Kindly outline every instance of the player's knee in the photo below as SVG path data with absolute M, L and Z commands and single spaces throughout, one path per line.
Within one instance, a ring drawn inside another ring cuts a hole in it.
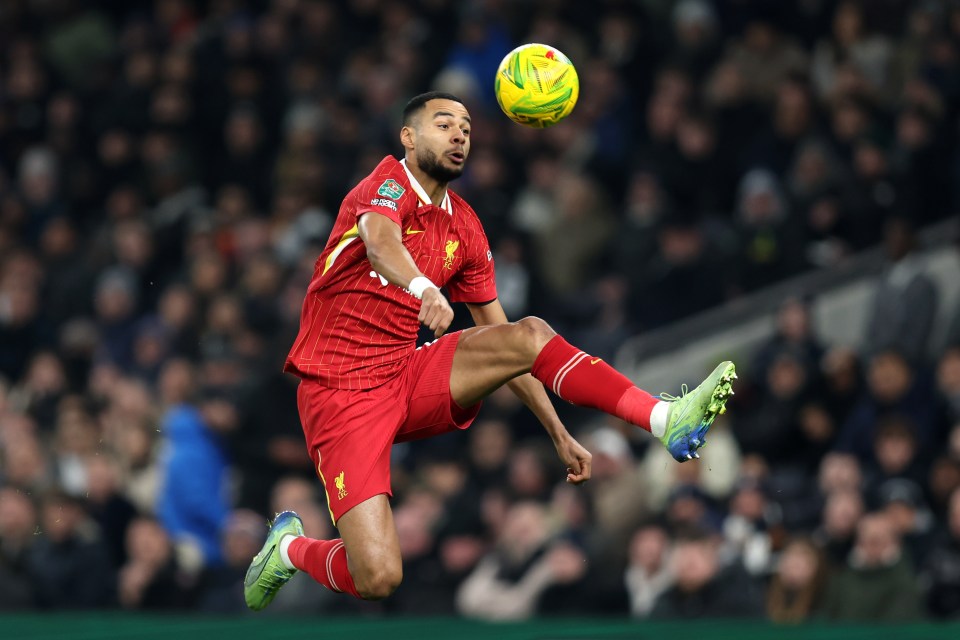
M 399 586 L 402 580 L 402 569 L 399 565 L 394 567 L 381 568 L 359 579 L 355 579 L 355 583 L 357 591 L 362 598 L 368 600 L 381 600 L 386 598 L 392 594 Z
M 539 353 L 540 349 L 555 336 L 557 335 L 547 322 L 538 317 L 532 316 L 528 316 L 516 322 L 515 325 L 522 336 L 525 344 L 530 346 L 535 353 Z

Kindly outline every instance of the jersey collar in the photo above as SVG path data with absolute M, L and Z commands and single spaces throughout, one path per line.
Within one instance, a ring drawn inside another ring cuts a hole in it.
M 427 193 L 414 176 L 407 166 L 404 158 L 399 161 L 406 173 L 412 188 L 423 206 L 432 206 L 432 203 Z M 452 216 L 453 212 L 449 196 L 449 191 L 447 190 L 441 203 L 440 207 Z

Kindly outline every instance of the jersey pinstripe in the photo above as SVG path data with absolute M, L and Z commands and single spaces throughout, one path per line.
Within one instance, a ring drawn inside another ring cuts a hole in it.
M 420 301 L 402 288 L 386 283 L 372 268 L 356 227 L 360 215 L 371 211 L 384 215 L 400 225 L 404 244 L 420 270 L 438 286 L 445 287 L 451 302 L 484 303 L 496 298 L 494 267 L 488 242 L 478 217 L 468 204 L 449 189 L 444 209 L 425 202 L 418 185 L 412 184 L 403 165 L 389 155 L 344 198 L 328 242 L 315 263 L 314 273 L 302 306 L 299 334 L 288 355 L 284 369 L 328 387 L 340 389 L 367 389 L 379 386 L 397 374 L 415 348 Z

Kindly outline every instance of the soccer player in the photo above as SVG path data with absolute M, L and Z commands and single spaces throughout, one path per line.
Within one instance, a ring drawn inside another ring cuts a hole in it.
M 402 574 L 400 549 L 390 507 L 390 454 L 392 443 L 416 440 L 468 427 L 478 414 L 481 400 L 504 383 L 533 411 L 543 425 L 567 469 L 567 481 L 578 485 L 591 477 L 591 455 L 565 430 L 543 387 L 571 403 L 604 411 L 654 433 L 680 462 L 697 456 L 705 433 L 732 393 L 733 363 L 722 362 L 699 387 L 682 397 L 653 398 L 607 364 L 571 346 L 539 318 L 529 317 L 510 323 L 497 299 L 491 251 L 477 215 L 447 184 L 461 175 L 470 151 L 471 119 L 463 103 L 453 95 L 433 91 L 413 98 L 404 109 L 400 140 L 406 152 L 403 161 L 388 156 L 344 198 L 328 243 L 319 257 L 303 304 L 299 334 L 286 359 L 285 370 L 299 376 L 298 406 L 309 452 L 324 488 L 331 517 L 342 538 L 328 541 L 305 538 L 298 514 L 287 510 L 275 518 L 266 542 L 249 567 L 245 580 L 245 601 L 251 609 L 262 610 L 297 570 L 303 570 L 329 589 L 369 600 L 384 599 L 398 587 Z M 455 315 L 440 288 L 444 287 L 453 301 L 465 303 L 477 327 L 445 335 Z M 416 348 L 419 324 L 429 327 L 438 340 Z

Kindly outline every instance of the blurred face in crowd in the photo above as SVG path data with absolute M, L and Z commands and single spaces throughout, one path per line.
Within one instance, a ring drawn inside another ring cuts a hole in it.
M 951 495 L 949 502 L 947 520 L 948 528 L 951 534 L 955 539 L 960 540 L 960 489 L 955 489 Z
M 952 348 L 943 355 L 937 367 L 937 385 L 943 394 L 947 396 L 954 401 L 960 401 L 960 348 Z
M 823 515 L 823 527 L 831 538 L 841 540 L 851 537 L 863 512 L 863 500 L 858 492 L 847 490 L 832 493 L 825 504 Z
M 648 526 L 637 531 L 631 539 L 629 550 L 630 564 L 641 567 L 649 573 L 657 572 L 666 560 L 669 547 L 669 542 L 665 530 L 656 526 Z
M 862 29 L 862 16 L 860 10 L 856 4 L 851 2 L 845 2 L 836 11 L 833 22 L 833 33 L 838 43 L 844 46 L 849 46 L 855 43 L 860 37 Z
M 36 511 L 28 496 L 11 487 L 2 487 L 0 491 L 0 538 L 10 545 L 22 545 L 33 535 L 36 524 Z
M 748 485 L 737 492 L 732 498 L 730 507 L 731 512 L 752 521 L 760 521 L 763 517 L 766 506 L 766 499 L 764 493 L 758 486 L 752 485 Z
M 424 173 L 440 183 L 446 183 L 457 178 L 462 174 L 470 149 L 470 136 L 471 120 L 466 107 L 461 103 L 447 99 L 434 99 L 426 102 L 420 110 L 414 113 L 411 123 L 401 129 L 401 140 L 412 162 Z
M 811 105 L 809 92 L 802 83 L 788 81 L 781 84 L 778 88 L 776 99 L 776 108 L 774 114 L 774 122 L 777 132 L 786 138 L 797 138 L 807 130 L 811 121 Z
M 51 498 L 44 503 L 42 509 L 42 525 L 43 531 L 51 541 L 57 543 L 65 541 L 70 538 L 83 519 L 85 514 L 82 508 L 71 500 L 62 500 L 58 498 Z
M 429 552 L 434 542 L 432 530 L 438 514 L 442 512 L 443 507 L 437 496 L 425 491 L 420 493 L 412 500 L 407 500 L 394 511 L 394 520 L 401 552 L 403 558 L 414 558 L 422 556 Z
M 795 298 L 791 298 L 782 305 L 777 315 L 777 327 L 780 334 L 789 340 L 797 342 L 805 340 L 809 337 L 810 329 L 810 319 L 808 309 L 803 302 Z
M 246 566 L 251 558 L 257 553 L 264 540 L 266 533 L 265 522 L 256 512 L 240 509 L 231 514 L 224 531 L 222 543 L 224 558 L 229 565 L 236 566 Z
M 476 424 L 470 431 L 470 456 L 474 466 L 483 470 L 495 470 L 501 468 L 505 463 L 509 453 L 511 438 L 509 428 L 504 422 L 495 420 L 488 420 Z
M 165 404 L 170 405 L 186 402 L 192 395 L 195 389 L 195 371 L 189 360 L 178 358 L 166 362 L 161 371 L 158 384 L 160 397 Z
M 673 567 L 676 578 L 676 585 L 684 592 L 694 592 L 706 585 L 717 573 L 719 569 L 719 563 L 715 546 L 711 540 L 687 540 L 676 544 L 673 556 Z
M 94 455 L 87 458 L 86 464 L 88 499 L 92 502 L 105 503 L 116 491 L 120 481 L 120 471 L 116 462 L 113 458 L 103 455 Z
M 829 498 L 838 493 L 847 491 L 859 494 L 863 483 L 863 477 L 858 460 L 850 454 L 832 452 L 825 455 L 821 461 L 818 474 L 818 486 L 821 492 Z
M 822 363 L 823 369 L 827 382 L 834 392 L 849 392 L 856 389 L 858 384 L 858 361 L 856 352 L 851 349 L 841 347 L 832 349 L 824 356 Z
M 797 358 L 790 354 L 785 353 L 775 360 L 768 371 L 767 382 L 772 394 L 778 398 L 789 399 L 798 395 L 803 388 L 806 380 L 806 372 Z
M 789 589 L 802 589 L 811 583 L 815 578 L 821 562 L 818 550 L 808 541 L 800 540 L 789 543 L 783 551 L 777 569 L 777 573 L 783 586 Z
M 854 552 L 863 565 L 869 567 L 883 566 L 895 560 L 900 550 L 898 538 L 893 524 L 886 515 L 871 515 L 863 517 L 857 529 L 857 539 Z
M 871 361 L 868 373 L 869 386 L 875 399 L 883 404 L 896 402 L 909 391 L 912 380 L 912 376 L 909 366 L 903 358 L 896 354 L 888 352 L 879 354 Z
M 917 510 L 910 504 L 901 500 L 894 500 L 884 508 L 883 513 L 889 520 L 895 530 L 901 534 L 906 534 L 913 530 L 916 526 L 917 520 Z
M 548 483 L 543 465 L 536 452 L 529 448 L 515 450 L 511 455 L 508 465 L 508 480 L 510 488 L 519 496 L 535 497 L 544 491 Z
M 531 502 L 523 502 L 510 507 L 500 539 L 500 546 L 514 562 L 524 560 L 546 542 L 548 535 L 548 530 L 545 510 L 539 503 Z
M 155 567 L 163 566 L 172 555 L 172 546 L 168 534 L 158 522 L 148 518 L 138 518 L 131 523 L 127 531 L 126 540 L 127 551 L 131 561 L 143 563 Z
M 916 445 L 912 434 L 906 425 L 896 424 L 899 426 L 892 426 L 879 434 L 875 443 L 875 455 L 880 466 L 888 475 L 896 474 L 906 469 L 912 461 L 916 452 Z

